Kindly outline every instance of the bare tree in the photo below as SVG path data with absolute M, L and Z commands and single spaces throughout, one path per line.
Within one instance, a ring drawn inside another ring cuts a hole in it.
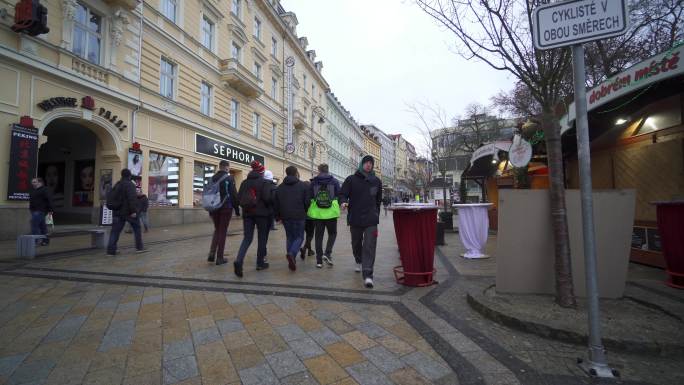
M 585 57 L 588 87 L 592 87 L 604 81 L 612 76 L 641 61 L 664 51 L 673 46 L 684 38 L 684 1 L 680 0 L 629 0 L 631 22 L 629 30 L 623 35 L 609 39 L 599 40 L 590 43 L 585 46 Z
M 500 139 L 501 134 L 504 127 L 503 120 L 492 115 L 490 109 L 479 103 L 471 103 L 466 106 L 463 117 L 452 121 L 456 137 L 456 145 L 458 150 L 467 154 L 471 154 L 478 148 L 484 144 Z
M 419 102 L 412 104 L 408 104 L 407 108 L 409 112 L 413 113 L 417 120 L 414 126 L 420 133 L 424 141 L 424 147 L 435 168 L 441 175 L 443 182 L 444 211 L 450 211 L 447 204 L 446 177 L 449 161 L 456 155 L 458 148 L 452 136 L 447 135 L 451 132 L 449 128 L 449 119 L 445 110 L 437 104 L 432 104 L 428 102 Z
M 538 51 L 533 48 L 531 31 L 533 8 L 549 1 L 531 0 L 415 0 L 420 8 L 453 33 L 457 43 L 457 52 L 466 59 L 478 59 L 496 70 L 507 71 L 526 87 L 541 110 L 540 116 L 546 140 L 550 185 L 552 223 L 554 232 L 556 301 L 562 307 L 575 307 L 576 303 L 573 292 L 568 229 L 566 212 L 560 127 L 555 112 L 557 107 L 563 100 L 564 82 L 570 69 L 571 54 L 569 49 L 557 49 Z

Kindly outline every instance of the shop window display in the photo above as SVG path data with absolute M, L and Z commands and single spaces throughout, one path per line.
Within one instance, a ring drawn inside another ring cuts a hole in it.
M 150 206 L 157 207 L 178 206 L 180 175 L 180 159 L 159 153 L 150 152 L 148 190 L 148 197 Z
M 216 166 L 198 162 L 195 162 L 194 166 L 193 177 L 193 207 L 201 207 L 202 193 L 204 187 L 213 176 L 216 170 Z

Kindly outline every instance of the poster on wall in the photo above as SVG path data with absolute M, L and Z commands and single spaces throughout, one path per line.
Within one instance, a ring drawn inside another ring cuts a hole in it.
M 128 154 L 128 158 L 127 167 L 131 172 L 132 177 L 132 181 L 135 183 L 137 188 L 141 188 L 142 184 L 142 172 L 143 158 L 142 151 L 138 149 L 130 148 Z
M 94 173 L 95 161 L 91 159 L 89 160 L 79 160 L 74 162 L 74 191 L 72 199 L 72 206 L 77 207 L 86 207 L 93 206 L 94 194 Z
M 42 177 L 49 192 L 51 193 L 53 201 L 53 206 L 58 208 L 60 207 L 64 207 L 64 194 L 65 172 L 65 162 L 58 162 L 56 163 L 40 163 L 38 167 L 38 176 Z
M 11 131 L 10 155 L 9 162 L 8 185 L 8 192 L 7 199 L 11 200 L 28 201 L 31 187 L 31 180 L 36 174 L 38 143 L 38 129 L 26 127 L 14 124 Z
M 105 201 L 107 192 L 111 191 L 113 179 L 113 169 L 101 169 L 100 172 L 99 195 L 101 201 Z
M 148 197 L 150 206 L 174 206 L 178 204 L 179 178 L 179 169 L 180 159 L 161 154 L 150 152 L 148 186 Z

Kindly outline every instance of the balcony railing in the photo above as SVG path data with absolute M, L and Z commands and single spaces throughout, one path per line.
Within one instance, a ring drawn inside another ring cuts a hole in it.
M 239 63 L 235 58 L 221 60 L 221 78 L 233 88 L 244 95 L 250 98 L 258 98 L 263 92 L 263 84 L 262 80 L 258 79 L 246 68 Z
M 108 83 L 109 79 L 109 75 L 106 70 L 98 66 L 84 60 L 74 57 L 72 60 L 72 70 L 79 74 L 99 82 Z
M 125 9 L 130 11 L 135 9 L 141 1 L 139 0 L 105 0 L 105 2 L 113 6 L 119 6 Z

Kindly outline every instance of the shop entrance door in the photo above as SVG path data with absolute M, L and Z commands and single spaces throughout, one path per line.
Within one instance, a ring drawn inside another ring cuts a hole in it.
M 93 223 L 94 206 L 99 206 L 99 202 L 95 203 L 95 192 L 100 186 L 95 174 L 97 137 L 90 129 L 81 124 L 76 119 L 54 119 L 45 129 L 41 138 L 38 160 L 38 176 L 43 178 L 53 197 L 54 206 L 54 220 L 56 226 L 64 225 L 87 224 Z

